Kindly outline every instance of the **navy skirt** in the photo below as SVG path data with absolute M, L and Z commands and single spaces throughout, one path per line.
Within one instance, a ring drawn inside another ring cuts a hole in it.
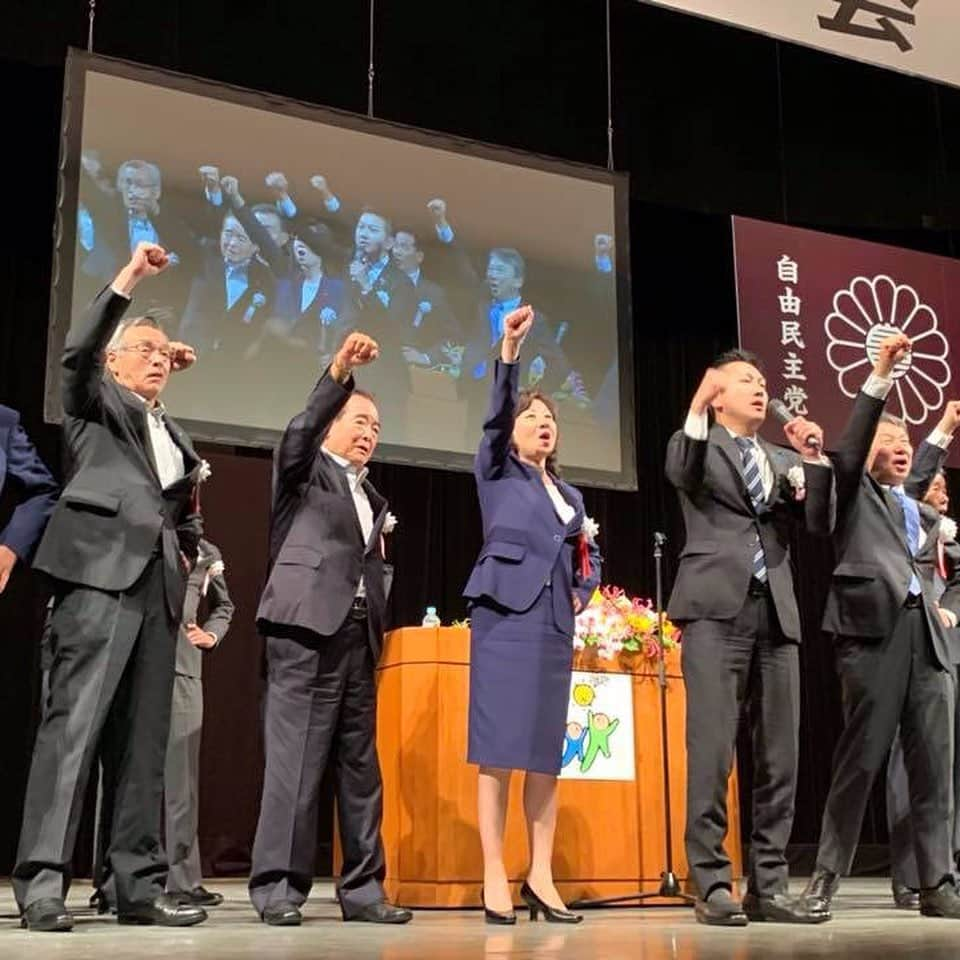
M 497 768 L 518 769 L 556 775 L 560 772 L 572 667 L 572 637 L 559 631 L 554 621 L 552 589 L 545 587 L 532 607 L 523 613 L 512 612 L 485 598 L 477 601 L 471 611 L 471 642 L 468 762 Z

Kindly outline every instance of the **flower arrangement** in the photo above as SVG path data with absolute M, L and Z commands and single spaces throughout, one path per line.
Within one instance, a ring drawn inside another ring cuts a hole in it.
M 573 643 L 575 650 L 596 649 L 600 659 L 612 660 L 623 654 L 639 654 L 647 660 L 656 661 L 661 654 L 657 633 L 657 613 L 651 601 L 645 601 L 638 597 L 631 597 L 618 587 L 608 585 L 597 588 L 588 604 L 577 616 Z M 682 633 L 664 614 L 663 621 L 663 643 L 665 652 L 678 648 Z

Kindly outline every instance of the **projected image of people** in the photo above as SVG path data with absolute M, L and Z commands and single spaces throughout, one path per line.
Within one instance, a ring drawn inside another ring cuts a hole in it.
M 77 196 L 72 312 L 76 315 L 142 239 L 165 246 L 172 264 L 154 298 L 179 316 L 179 338 L 196 348 L 199 375 L 171 387 L 169 405 L 177 416 L 216 427 L 226 437 L 232 427 L 281 430 L 349 332 L 362 329 L 381 345 L 375 389 L 381 408 L 390 410 L 382 442 L 409 448 L 469 454 L 485 404 L 486 386 L 503 332 L 503 317 L 522 303 L 531 303 L 536 316 L 525 346 L 521 386 L 542 389 L 559 403 L 587 467 L 616 472 L 621 465 L 613 187 L 589 182 L 591 201 L 572 202 L 578 180 L 538 171 L 521 170 L 528 182 L 541 177 L 540 190 L 512 189 L 508 165 L 367 135 L 283 116 L 262 120 L 264 136 L 236 135 L 244 150 L 234 149 L 226 119 L 213 137 L 200 122 L 195 100 L 207 104 L 209 123 L 218 124 L 217 101 L 191 96 L 179 113 L 184 129 L 175 152 L 147 133 L 109 129 L 89 104 L 95 93 L 89 82 Z M 266 135 L 294 123 L 317 129 L 318 147 L 313 153 L 295 138 Z M 133 102 L 117 99 L 112 111 L 120 116 Z M 423 164 L 410 164 L 411 151 L 421 151 Z

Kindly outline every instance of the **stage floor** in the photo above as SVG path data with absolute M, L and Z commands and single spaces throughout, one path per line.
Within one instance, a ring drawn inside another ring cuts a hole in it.
M 305 924 L 298 928 L 268 928 L 259 921 L 248 903 L 244 880 L 213 881 L 207 885 L 227 898 L 204 925 L 184 930 L 125 926 L 83 910 L 89 886 L 79 881 L 69 905 L 78 911 L 78 923 L 71 934 L 33 934 L 20 930 L 9 882 L 0 883 L 0 957 L 36 960 L 74 958 L 212 960 L 240 958 L 306 960 L 333 958 L 401 960 L 537 958 L 541 960 L 611 960 L 622 957 L 634 960 L 700 960 L 706 958 L 843 957 L 847 960 L 912 956 L 929 960 L 955 960 L 960 944 L 960 921 L 929 919 L 894 909 L 886 879 L 847 880 L 835 902 L 834 921 L 816 927 L 758 924 L 736 930 L 698 926 L 689 908 L 624 908 L 586 911 L 586 920 L 574 929 L 530 922 L 523 914 L 512 929 L 485 926 L 478 911 L 417 911 L 413 923 L 401 928 L 341 923 L 330 883 L 319 881 L 305 910 Z M 804 881 L 797 879 L 791 887 L 798 892 Z

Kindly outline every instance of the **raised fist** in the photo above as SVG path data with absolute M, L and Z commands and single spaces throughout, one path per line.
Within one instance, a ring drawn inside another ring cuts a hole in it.
M 214 165 L 203 165 L 198 168 L 198 172 L 205 188 L 214 191 L 218 189 L 220 185 L 220 175 L 219 168 Z
M 322 175 L 315 175 L 310 178 L 310 185 L 326 197 L 329 193 L 329 188 L 326 177 Z
M 704 375 L 691 403 L 691 410 L 698 415 L 704 413 L 715 399 L 724 392 L 728 383 L 728 376 L 725 371 L 712 367 L 707 369 Z
M 612 236 L 607 234 L 597 234 L 594 238 L 595 255 L 598 257 L 608 257 L 612 256 L 614 243 Z
M 953 400 L 946 403 L 941 419 L 938 425 L 939 429 L 944 433 L 951 435 L 960 427 L 960 401 Z
M 197 358 L 196 353 L 193 347 L 178 341 L 170 341 L 169 346 L 171 354 L 171 372 L 178 372 L 189 368 L 196 362 Z
M 139 242 L 132 254 L 128 265 L 133 275 L 138 278 L 157 275 L 165 269 L 169 262 L 169 256 L 162 246 L 146 242 Z
M 334 358 L 333 365 L 345 373 L 350 373 L 354 368 L 366 365 L 377 359 L 379 352 L 378 344 L 371 337 L 359 332 L 352 332 L 347 337 Z
M 900 332 L 886 338 L 880 343 L 876 360 L 874 364 L 874 371 L 878 376 L 889 377 L 892 373 L 896 364 L 900 362 L 911 349 L 911 341 L 904 333 Z
M 434 198 L 427 203 L 427 207 L 437 224 L 441 224 L 446 222 L 447 206 L 446 201 L 441 198 Z
M 503 319 L 503 336 L 505 340 L 517 344 L 521 343 L 534 323 L 534 312 L 532 307 L 528 305 L 523 305 L 518 308 L 507 313 Z
M 95 180 L 99 178 L 102 172 L 102 165 L 98 151 L 88 150 L 81 151 L 81 164 L 83 169 L 89 176 Z
M 278 198 L 285 196 L 289 194 L 289 183 L 284 173 L 278 171 L 269 173 L 265 178 L 265 185 L 276 194 Z

